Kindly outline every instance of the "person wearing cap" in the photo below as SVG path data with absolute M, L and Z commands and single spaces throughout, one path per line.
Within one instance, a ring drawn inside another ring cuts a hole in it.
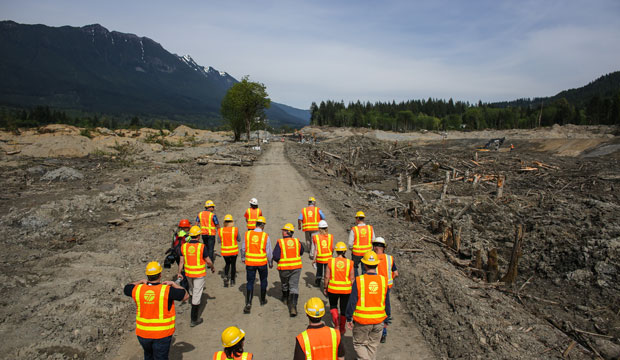
M 298 218 L 298 229 L 303 231 L 305 235 L 305 239 L 307 248 L 310 249 L 311 247 L 312 237 L 316 234 L 319 229 L 318 224 L 320 220 L 325 220 L 325 216 L 321 209 L 316 206 L 316 201 L 314 197 L 309 197 L 308 206 L 302 209 L 301 213 Z
M 247 314 L 251 312 L 251 306 L 253 295 L 254 284 L 257 272 L 259 273 L 261 290 L 260 297 L 260 302 L 261 306 L 265 305 L 267 301 L 266 297 L 268 272 L 267 263 L 271 269 L 273 267 L 272 260 L 273 254 L 269 235 L 264 230 L 266 220 L 263 216 L 259 216 L 256 223 L 256 228 L 245 233 L 244 241 L 240 242 L 240 248 L 241 260 L 245 262 L 246 266 L 246 276 L 247 282 L 246 289 L 246 303 L 243 312 Z
M 376 354 L 381 338 L 384 325 L 384 321 L 390 314 L 390 303 L 386 300 L 387 288 L 387 279 L 377 273 L 377 267 L 380 262 L 378 256 L 373 250 L 366 252 L 361 261 L 365 268 L 365 273 L 356 277 L 352 287 L 352 291 L 347 305 L 346 314 L 347 327 L 353 331 L 353 345 L 358 359 L 376 359 Z
M 310 257 L 313 261 L 313 265 L 316 267 L 315 286 L 319 287 L 328 262 L 332 258 L 333 250 L 333 235 L 328 233 L 328 223 L 324 220 L 320 220 L 318 226 L 319 232 L 312 237 L 312 245 Z
M 372 242 L 375 238 L 374 230 L 373 226 L 365 224 L 365 215 L 362 211 L 358 211 L 355 216 L 356 225 L 352 227 L 349 236 L 348 244 L 352 249 L 352 258 L 354 265 L 355 276 L 357 277 L 359 274 L 358 268 L 361 266 L 361 272 L 364 273 L 364 267 L 360 263 L 362 258 L 366 252 L 372 249 Z
M 259 216 L 263 216 L 262 210 L 258 207 L 258 201 L 256 198 L 252 198 L 249 202 L 250 206 L 246 211 L 244 215 L 245 221 L 246 219 L 247 229 L 251 230 L 255 229 L 256 225 L 256 221 Z
M 297 335 L 294 353 L 294 360 L 317 359 L 332 359 L 345 360 L 345 348 L 338 331 L 325 325 L 322 319 L 325 313 L 325 307 L 323 301 L 317 297 L 312 297 L 304 304 L 304 309 L 308 318 L 309 324 L 306 330 Z
M 168 359 L 172 338 L 175 331 L 175 306 L 174 301 L 184 301 L 188 299 L 189 295 L 181 286 L 171 281 L 161 281 L 163 269 L 158 262 L 153 261 L 147 264 L 145 273 L 148 278 L 128 284 L 124 287 L 124 294 L 133 298 L 136 304 L 136 336 L 144 351 L 144 359 Z
M 398 271 L 393 256 L 385 254 L 386 244 L 384 237 L 377 237 L 373 242 L 373 251 L 376 252 L 380 262 L 377 268 L 378 274 L 385 277 L 387 280 L 387 284 L 388 288 L 386 296 L 386 300 L 389 304 L 390 291 L 393 286 L 395 277 L 398 277 Z M 387 336 L 387 325 L 391 322 L 391 317 L 389 317 L 385 320 L 385 324 L 380 342 L 385 344 Z
M 225 360 L 229 359 L 242 360 L 252 360 L 253 354 L 244 351 L 245 332 L 241 329 L 235 326 L 230 326 L 223 331 L 221 337 L 222 345 L 225 349 L 222 351 L 218 351 L 214 353 L 213 360 Z
M 299 293 L 299 280 L 301 273 L 302 265 L 302 261 L 301 257 L 304 252 L 304 248 L 298 239 L 293 237 L 294 231 L 294 226 L 290 223 L 286 223 L 282 228 L 282 238 L 278 240 L 273 251 L 273 260 L 278 263 L 277 267 L 282 285 L 282 299 L 284 303 L 288 305 L 289 312 L 289 316 L 293 317 L 297 315 L 297 305 Z
M 199 308 L 206 277 L 206 265 L 210 268 L 212 273 L 215 272 L 214 266 L 207 254 L 205 250 L 205 245 L 199 242 L 199 238 L 201 234 L 201 229 L 197 226 L 193 226 L 190 230 L 189 234 L 191 238 L 189 242 L 185 243 L 181 248 L 181 255 L 177 278 L 182 279 L 187 278 L 192 298 L 191 303 L 190 326 L 193 327 L 201 323 L 203 319 L 198 319 Z M 185 270 L 185 275 L 182 274 Z
M 207 200 L 205 203 L 205 210 L 199 213 L 196 219 L 196 223 L 200 224 L 202 239 L 207 249 L 207 253 L 213 264 L 215 259 L 214 255 L 214 251 L 216 234 L 220 227 L 217 216 L 214 213 L 215 205 L 212 200 Z
M 221 254 L 225 261 L 224 274 L 223 273 L 224 287 L 229 287 L 229 280 L 231 286 L 235 285 L 236 271 L 236 261 L 239 251 L 239 243 L 241 243 L 241 236 L 238 228 L 234 226 L 233 216 L 230 213 L 224 216 L 224 226 L 218 230 L 218 236 L 221 247 Z
M 354 280 L 353 261 L 345 257 L 347 249 L 345 242 L 338 242 L 335 248 L 336 254 L 335 258 L 330 259 L 326 270 L 324 286 L 323 292 L 329 299 L 330 312 L 332 317 L 332 321 L 335 327 L 339 328 L 341 336 L 347 331 L 345 327 L 346 321 L 345 315 L 348 302 L 352 289 L 352 284 Z M 338 303 L 340 306 L 340 314 L 338 308 Z

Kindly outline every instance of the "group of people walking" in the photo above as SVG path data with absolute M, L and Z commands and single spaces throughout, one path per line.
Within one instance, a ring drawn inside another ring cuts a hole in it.
M 359 210 L 355 215 L 356 225 L 351 228 L 348 244 L 352 251 L 351 259 L 346 259 L 347 245 L 341 241 L 335 243 L 323 212 L 316 204 L 315 197 L 309 197 L 307 206 L 302 209 L 298 219 L 297 229 L 305 233 L 304 243 L 294 236 L 295 226 L 290 222 L 281 227 L 281 237 L 273 244 L 264 229 L 267 222 L 254 197 L 244 215 L 247 231 L 243 232 L 237 227 L 231 214 L 225 215 L 221 226 L 215 213 L 215 204 L 209 199 L 205 204 L 205 210 L 199 213 L 194 226 L 186 219 L 181 220 L 173 240 L 172 255 L 178 263 L 177 281 L 161 281 L 162 266 L 157 262 L 148 263 L 146 270 L 147 278 L 127 285 L 124 292 L 136 302 L 136 336 L 144 349 L 145 359 L 167 359 L 174 329 L 175 312 L 174 301 L 186 301 L 191 297 L 190 327 L 203 323 L 199 316 L 199 308 L 208 268 L 215 273 L 215 244 L 217 239 L 221 246 L 220 252 L 225 262 L 223 274 L 223 287 L 236 285 L 236 261 L 239 256 L 246 267 L 246 286 L 244 314 L 251 313 L 256 275 L 260 280 L 260 306 L 267 304 L 268 269 L 272 268 L 275 260 L 281 283 L 282 301 L 287 305 L 290 318 L 297 316 L 302 257 L 307 252 L 316 271 L 314 283 L 328 299 L 333 329 L 321 321 L 326 312 L 324 301 L 315 296 L 305 302 L 304 309 L 308 319 L 308 328 L 296 337 L 294 359 L 344 359 L 345 349 L 341 340 L 347 329 L 352 330 L 353 345 L 357 359 L 375 359 L 378 346 L 387 339 L 387 325 L 391 322 L 389 294 L 398 273 L 393 257 L 385 253 L 386 243 L 382 237 L 375 237 L 374 228 L 365 223 L 365 214 Z M 244 351 L 245 331 L 232 325 L 221 332 L 223 349 L 215 353 L 213 359 L 252 359 L 252 354 Z

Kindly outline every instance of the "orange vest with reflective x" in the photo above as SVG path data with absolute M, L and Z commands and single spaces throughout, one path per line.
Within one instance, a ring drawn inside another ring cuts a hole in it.
M 387 291 L 387 282 L 384 276 L 372 274 L 364 274 L 356 278 L 356 282 L 358 299 L 353 315 L 353 320 L 361 324 L 380 324 L 387 316 L 385 310 L 385 302 Z
M 350 294 L 352 290 L 352 284 L 349 277 L 350 272 L 353 267 L 353 261 L 349 259 L 343 258 L 337 257 L 339 258 L 332 258 L 328 264 L 328 268 L 330 269 L 330 277 L 328 285 L 328 292 L 336 294 Z
M 354 235 L 354 242 L 352 250 L 352 254 L 358 256 L 363 256 L 368 251 L 372 249 L 372 245 L 371 241 L 374 230 L 371 225 L 365 225 L 361 226 L 354 226 L 351 231 L 353 231 Z
M 244 352 L 243 352 L 241 356 L 237 356 L 233 358 L 227 358 L 225 352 L 223 351 L 219 351 L 215 353 L 214 352 L 213 360 L 225 360 L 229 359 L 240 360 L 251 360 L 252 358 L 252 353 Z
M 170 288 L 168 285 L 149 285 L 141 284 L 135 286 L 132 292 L 132 297 L 137 305 L 136 316 L 136 335 L 143 338 L 154 339 L 161 339 L 173 335 L 175 331 L 175 307 L 174 302 L 168 310 L 168 303 Z
M 246 209 L 247 226 L 248 230 L 254 230 L 256 226 L 256 222 L 259 216 L 262 216 L 262 212 L 259 207 L 255 209 L 251 208 Z
M 300 249 L 301 245 L 297 238 L 285 238 L 277 240 L 279 244 L 281 251 L 281 255 L 277 268 L 279 270 L 289 270 L 298 269 L 302 268 L 302 261 L 300 253 Z
M 393 275 L 392 268 L 394 263 L 392 255 L 382 254 L 377 255 L 381 263 L 377 267 L 377 273 L 385 277 L 387 281 L 388 288 L 391 289 L 393 286 Z
M 232 256 L 237 255 L 239 251 L 238 248 L 237 238 L 238 234 L 238 227 L 225 227 L 219 229 L 219 236 L 221 240 L 221 256 Z
M 262 266 L 267 264 L 266 244 L 267 242 L 268 234 L 264 232 L 257 232 L 252 230 L 246 232 L 245 241 L 245 248 L 246 252 L 245 257 L 245 262 L 246 266 Z
M 206 262 L 204 259 L 204 244 L 200 243 L 185 243 L 181 248 L 181 253 L 184 259 L 184 270 L 187 277 L 193 278 L 197 278 L 206 276 Z
M 320 209 L 315 206 L 310 206 L 302 209 L 302 231 L 306 232 L 309 231 L 318 231 L 318 224 L 320 220 Z
M 308 360 L 323 360 L 328 359 L 333 360 L 337 360 L 338 347 L 340 343 L 340 332 L 330 327 L 324 326 L 320 328 L 310 328 L 298 335 L 297 339 Z
M 333 235 L 329 234 L 325 235 L 318 234 L 313 237 L 313 242 L 317 250 L 316 259 L 316 263 L 327 264 L 332 257 L 333 249 Z
M 199 215 L 201 230 L 202 235 L 215 235 L 216 233 L 216 229 L 215 224 L 213 219 L 215 215 L 211 212 L 206 210 L 201 212 L 200 211 Z

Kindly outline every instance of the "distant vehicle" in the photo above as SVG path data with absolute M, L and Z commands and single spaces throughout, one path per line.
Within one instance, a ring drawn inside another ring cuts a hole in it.
M 503 144 L 505 140 L 505 137 L 501 138 L 498 138 L 489 140 L 485 145 L 484 148 L 486 149 L 498 151 L 499 149 Z

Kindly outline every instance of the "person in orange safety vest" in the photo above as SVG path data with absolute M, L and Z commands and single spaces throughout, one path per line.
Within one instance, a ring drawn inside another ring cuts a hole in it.
M 325 313 L 325 307 L 323 301 L 317 297 L 313 297 L 306 302 L 304 307 L 309 323 L 308 328 L 296 337 L 296 343 L 294 353 L 294 360 L 314 359 L 315 360 L 322 359 L 345 360 L 345 348 L 338 331 L 325 325 L 322 319 Z
M 376 252 L 380 262 L 377 268 L 377 273 L 382 276 L 386 277 L 388 288 L 386 296 L 386 300 L 389 304 L 390 292 L 394 284 L 394 280 L 398 275 L 398 271 L 393 256 L 385 254 L 386 244 L 384 237 L 377 237 L 373 242 L 373 251 Z M 380 342 L 385 344 L 387 336 L 387 326 L 384 327 Z M 385 321 L 386 325 L 391 323 L 391 317 L 388 317 Z
M 256 198 L 252 198 L 249 202 L 250 206 L 250 208 L 246 209 L 244 216 L 247 226 L 247 230 L 251 230 L 255 229 L 256 225 L 256 220 L 257 220 L 259 216 L 264 216 L 261 209 L 258 206 L 258 201 Z
M 321 209 L 316 206 L 316 199 L 313 197 L 309 197 L 308 206 L 302 209 L 301 213 L 298 218 L 298 229 L 303 231 L 305 235 L 306 240 L 305 242 L 307 249 L 311 248 L 312 237 L 319 231 L 318 224 L 320 220 L 326 220 L 324 214 Z
M 337 256 L 329 261 L 326 272 L 323 293 L 329 298 L 330 312 L 332 317 L 332 321 L 335 327 L 339 328 L 341 335 L 344 335 L 346 331 L 345 325 L 346 321 L 345 315 L 348 302 L 352 289 L 352 284 L 354 280 L 353 261 L 345 257 L 347 249 L 345 242 L 337 242 L 335 249 Z M 338 308 L 338 303 L 340 306 L 340 314 Z
M 254 284 L 257 272 L 259 273 L 261 290 L 260 295 L 260 305 L 262 306 L 267 303 L 266 295 L 268 283 L 267 279 L 268 275 L 268 271 L 267 266 L 273 267 L 272 259 L 273 255 L 269 235 L 264 230 L 266 222 L 265 217 L 261 216 L 257 219 L 256 227 L 254 230 L 250 230 L 245 233 L 245 240 L 241 242 L 240 246 L 241 260 L 245 262 L 246 268 L 246 303 L 243 312 L 247 314 L 251 312 Z
M 297 315 L 297 305 L 299 293 L 299 279 L 301 274 L 302 264 L 302 256 L 304 252 L 304 247 L 297 238 L 293 238 L 294 230 L 294 226 L 290 223 L 286 223 L 282 229 L 282 238 L 278 240 L 273 251 L 273 260 L 279 263 L 277 267 L 279 272 L 282 289 L 282 299 L 284 303 L 288 305 L 289 312 L 289 316 L 293 317 Z
M 352 227 L 349 236 L 348 244 L 352 251 L 352 255 L 351 259 L 354 261 L 355 276 L 359 275 L 358 269 L 361 265 L 361 273 L 363 274 L 365 269 L 361 264 L 361 260 L 366 252 L 372 249 L 372 242 L 375 238 L 374 230 L 373 226 L 365 224 L 365 215 L 363 211 L 358 211 L 355 216 L 356 225 Z
M 189 295 L 181 286 L 171 281 L 161 282 L 162 266 L 154 261 L 147 264 L 145 273 L 148 278 L 128 284 L 124 287 L 124 294 L 133 298 L 136 304 L 136 334 L 139 342 L 144 349 L 144 359 L 168 359 L 172 338 L 175 331 L 175 306 L 174 301 L 184 301 L 188 299 Z
M 332 257 L 334 244 L 333 235 L 328 233 L 328 225 L 325 220 L 321 220 L 318 225 L 319 229 L 319 233 L 314 235 L 312 238 L 312 244 L 310 258 L 313 259 L 313 265 L 316 269 L 315 280 L 315 286 L 319 287 L 324 274 L 327 264 Z
M 240 360 L 252 360 L 253 354 L 244 351 L 245 332 L 241 329 L 235 326 L 230 326 L 223 331 L 221 337 L 222 345 L 225 349 L 222 351 L 218 351 L 214 353 L 213 360 L 225 360 L 229 359 Z
M 220 227 L 218 219 L 214 212 L 215 206 L 214 202 L 211 200 L 207 200 L 205 203 L 205 210 L 199 213 L 196 219 L 196 223 L 200 225 L 202 238 L 207 250 L 207 253 L 213 264 L 215 260 L 214 250 L 217 231 L 218 231 Z
M 236 261 L 239 251 L 239 243 L 241 243 L 241 237 L 239 229 L 234 226 L 234 221 L 231 213 L 224 216 L 224 226 L 218 230 L 218 236 L 221 247 L 221 254 L 224 259 L 225 263 L 223 278 L 225 288 L 229 286 L 229 280 L 231 286 L 235 285 L 236 271 Z

